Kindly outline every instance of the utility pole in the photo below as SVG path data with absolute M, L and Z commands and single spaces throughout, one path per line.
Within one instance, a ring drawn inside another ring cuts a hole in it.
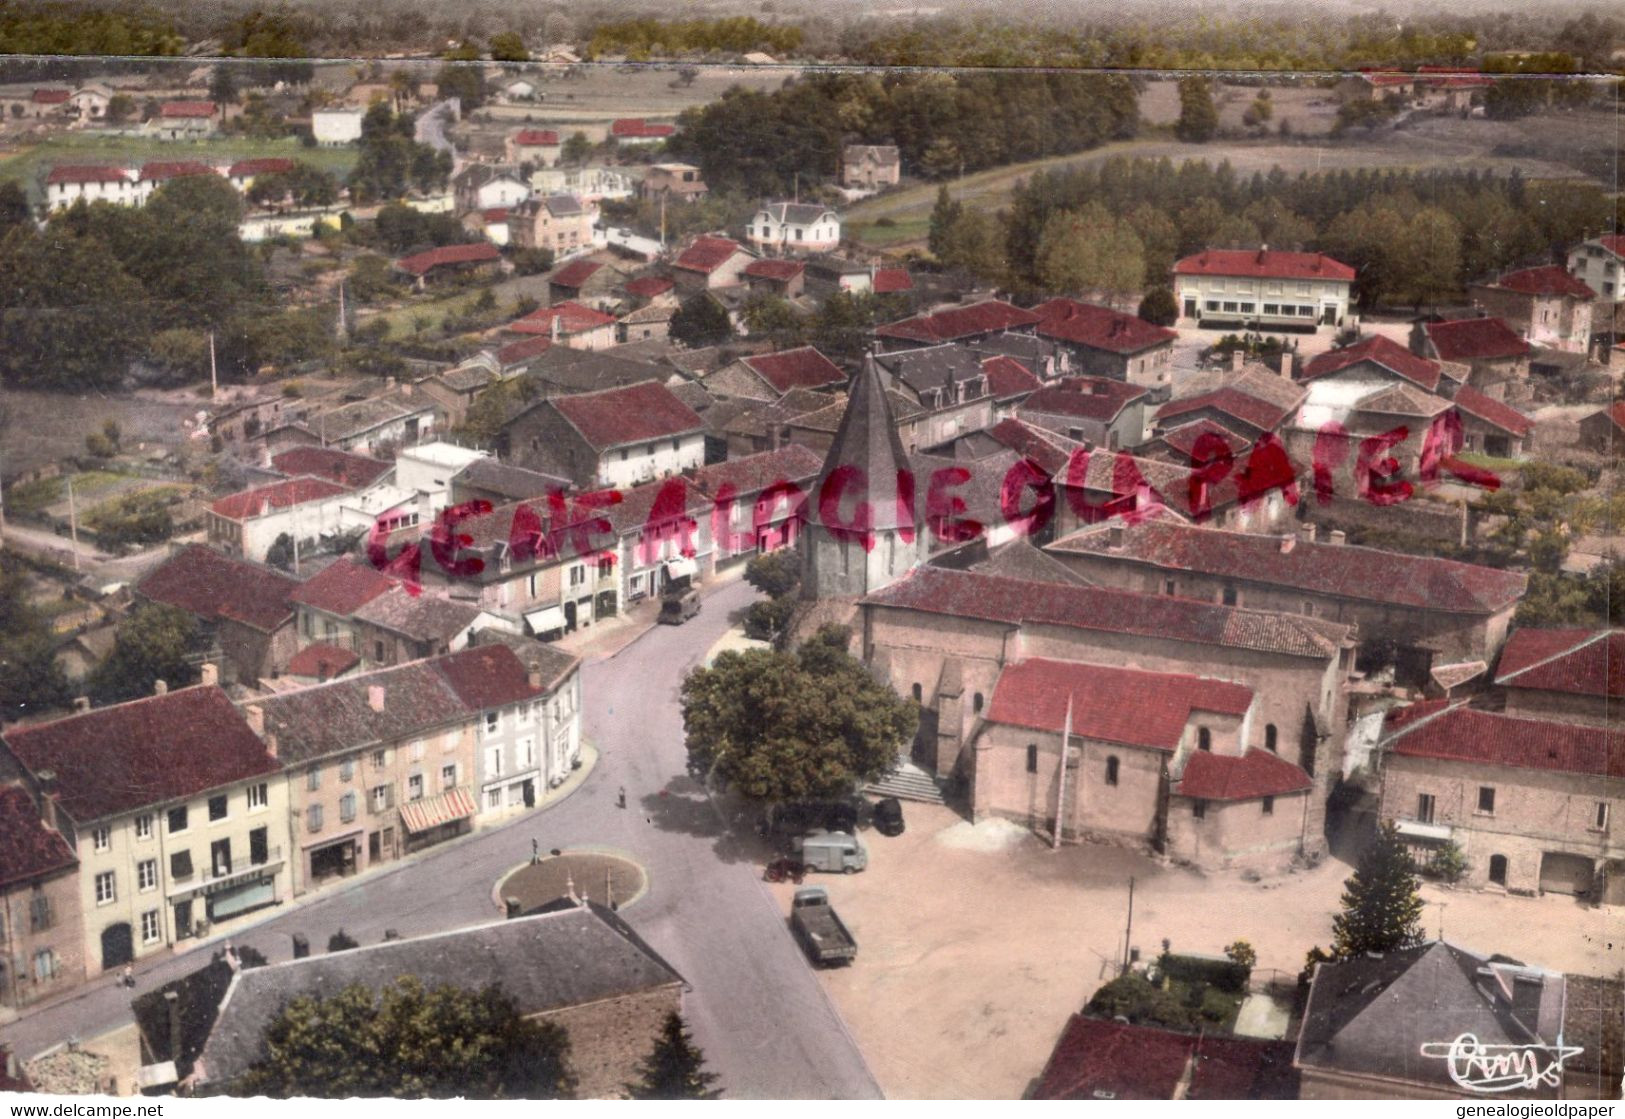
M 1135 880 L 1132 875 L 1129 884 L 1128 907 L 1128 914 L 1126 926 L 1122 970 L 1123 975 L 1128 973 L 1130 964 L 1130 945 L 1132 933 L 1133 903 Z
M 209 332 L 209 348 L 211 383 L 211 399 L 217 394 L 218 390 L 215 338 L 214 332 Z
M 78 545 L 76 507 L 73 479 L 71 473 L 68 478 L 68 495 L 70 519 L 70 536 L 72 547 L 74 568 L 76 573 L 80 571 L 80 558 Z
M 663 251 L 666 247 L 666 202 L 667 192 L 663 190 L 660 194 L 660 243 Z

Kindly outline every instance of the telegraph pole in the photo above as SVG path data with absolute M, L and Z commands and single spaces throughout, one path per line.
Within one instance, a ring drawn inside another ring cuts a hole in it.
M 209 335 L 209 348 L 211 383 L 211 398 L 217 395 L 218 389 L 215 338 L 214 332 L 212 330 Z
M 70 536 L 72 547 L 74 568 L 76 573 L 80 571 L 80 559 L 78 543 L 76 508 L 73 479 L 73 475 L 69 474 L 67 483 L 70 519 Z
M 1126 926 L 1122 970 L 1122 974 L 1128 974 L 1130 961 L 1133 909 L 1133 903 L 1135 880 L 1132 875 L 1129 882 L 1128 907 L 1128 913 Z

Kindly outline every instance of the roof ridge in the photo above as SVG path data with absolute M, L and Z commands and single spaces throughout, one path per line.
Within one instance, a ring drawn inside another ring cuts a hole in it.
M 1495 683 L 1513 679 L 1536 668 L 1543 667 L 1565 657 L 1570 656 L 1596 642 L 1611 637 L 1616 631 L 1610 627 L 1588 636 L 1574 645 L 1517 669 L 1510 673 L 1497 677 Z

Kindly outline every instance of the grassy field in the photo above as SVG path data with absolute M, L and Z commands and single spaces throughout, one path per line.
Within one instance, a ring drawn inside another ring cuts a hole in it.
M 356 163 L 357 151 L 349 148 L 304 148 L 296 139 L 262 140 L 235 137 L 201 142 L 167 142 L 155 138 L 77 133 L 54 136 L 0 155 L 0 179 L 22 180 L 32 191 L 43 172 L 56 163 L 139 163 L 151 160 L 201 160 L 211 162 L 227 162 L 241 159 L 281 156 L 303 160 L 343 178 Z

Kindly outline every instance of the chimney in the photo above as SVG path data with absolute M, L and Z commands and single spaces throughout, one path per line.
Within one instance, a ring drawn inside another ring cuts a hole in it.
M 1286 351 L 1281 354 L 1280 373 L 1288 382 L 1296 380 L 1299 362 L 1298 354 L 1294 351 Z
M 385 690 L 383 686 L 374 684 L 368 686 L 368 703 L 370 708 L 376 712 L 383 712 L 385 708 Z
M 540 690 L 542 686 L 542 676 L 539 662 L 531 662 L 528 668 L 528 678 L 529 686 L 534 690 Z
M 167 682 L 162 679 L 155 679 L 153 686 L 153 695 L 160 696 L 167 694 L 168 688 Z
M 200 670 L 200 685 L 205 686 L 218 686 L 219 678 L 218 666 L 212 663 L 204 663 Z
M 1239 371 L 1242 367 L 1246 358 L 1246 351 L 1243 349 L 1238 349 L 1231 352 L 1231 371 Z
M 91 708 L 91 699 L 87 696 L 79 696 L 74 698 L 73 703 L 75 713 L 81 713 L 88 712 Z
M 253 704 L 242 708 L 245 718 L 251 730 L 258 736 L 263 738 L 265 734 L 265 722 L 263 706 L 257 704 Z
M 57 793 L 55 787 L 55 772 L 50 770 L 42 770 L 36 775 L 40 791 L 39 809 L 42 821 L 46 827 L 54 831 L 60 831 L 57 814 Z
M 1334 529 L 1329 532 L 1328 539 L 1329 544 L 1336 546 L 1340 546 L 1346 544 L 1346 532 L 1339 529 Z
M 562 315 L 556 312 L 551 316 L 549 327 L 551 343 L 557 344 L 560 340 L 560 334 L 561 330 L 560 326 Z
M 1316 542 L 1317 532 L 1317 527 L 1312 523 L 1305 523 L 1299 526 L 1299 536 L 1304 542 L 1312 544 Z
M 279 757 L 279 749 L 277 737 L 274 733 L 264 735 L 264 744 L 267 754 L 274 759 Z
M 411 397 L 414 389 L 414 384 L 409 381 L 401 384 L 401 395 L 404 397 Z
M 171 1060 L 179 1060 L 182 1052 L 183 1038 L 179 1005 L 179 996 L 176 990 L 171 989 L 164 991 L 164 997 L 168 1026 Z

